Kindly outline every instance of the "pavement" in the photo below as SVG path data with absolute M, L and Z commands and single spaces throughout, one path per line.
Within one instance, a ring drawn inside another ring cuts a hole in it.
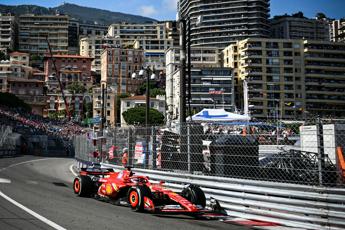
M 223 222 L 216 220 L 198 220 L 194 218 L 182 215 L 172 216 L 153 215 L 146 213 L 141 213 L 133 212 L 130 208 L 126 207 L 116 206 L 109 203 L 101 202 L 91 198 L 82 198 L 77 196 L 73 193 L 72 186 L 74 176 L 71 170 L 74 160 L 69 158 L 46 158 L 31 156 L 20 156 L 22 157 L 4 158 L 0 158 L 0 230 L 6 230 L 57 229 L 61 230 L 66 229 L 139 229 L 143 230 L 162 229 L 186 229 L 190 230 L 211 229 L 244 230 L 253 228 L 253 226 L 242 226 L 230 221 Z

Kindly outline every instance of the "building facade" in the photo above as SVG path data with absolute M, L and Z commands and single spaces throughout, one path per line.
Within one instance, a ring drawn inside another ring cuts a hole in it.
M 16 35 L 17 31 L 17 22 L 15 16 L 8 14 L 0 14 L 0 48 L 7 48 L 12 50 L 16 47 L 17 43 L 17 39 Z
M 49 92 L 46 97 L 45 108 L 43 114 L 44 117 L 50 117 L 57 118 L 55 117 L 63 118 L 67 116 L 66 106 L 62 96 L 61 93 Z M 64 91 L 67 104 L 68 104 L 68 110 L 70 114 L 70 117 L 74 120 L 80 121 L 82 117 L 83 113 L 83 106 L 85 95 L 86 94 L 80 93 L 76 93 L 70 92 L 66 90 L 67 91 Z
M 192 75 L 191 82 L 191 109 L 194 114 L 205 108 L 224 108 L 228 110 L 233 110 L 233 83 L 232 72 L 230 68 L 222 68 L 221 61 L 218 49 L 213 47 L 192 47 L 191 52 Z M 179 64 L 180 50 L 176 48 L 171 48 L 166 51 L 166 92 L 167 118 L 168 122 L 179 119 L 180 82 L 180 73 Z M 185 88 L 188 89 L 188 83 Z M 187 92 L 185 96 L 189 96 Z
M 304 42 L 305 84 L 305 99 L 306 111 L 312 114 L 328 115 L 332 117 L 341 117 L 345 110 L 345 43 L 322 42 L 305 40 Z
M 132 73 L 139 71 L 142 67 L 143 63 L 143 51 L 139 49 L 108 48 L 103 50 L 101 61 L 102 65 L 101 70 L 101 80 L 102 84 L 106 84 L 107 87 L 114 87 L 118 95 L 122 94 L 133 93 L 137 90 L 139 85 L 144 81 L 140 80 L 131 78 Z
M 117 99 L 117 90 L 113 87 L 107 87 L 105 91 L 104 100 L 105 104 L 103 110 L 104 108 L 105 125 L 114 127 L 117 123 L 117 114 L 119 107 L 118 109 L 116 105 Z M 93 88 L 93 117 L 101 117 L 102 113 L 102 89 L 99 87 L 95 88 Z
M 28 53 L 18 52 L 13 52 L 9 54 L 10 58 L 10 62 L 13 64 L 20 64 L 25 66 L 29 66 L 30 60 L 30 55 Z
M 79 23 L 79 34 L 80 38 L 86 37 L 89 36 L 103 36 L 107 35 L 108 31 L 108 27 L 107 25 L 91 24 L 83 23 Z
M 345 19 L 340 19 L 338 20 L 334 20 L 330 22 L 330 37 L 332 42 L 345 42 Z
M 18 36 L 19 40 L 19 50 L 24 52 L 28 52 L 33 55 L 44 56 L 48 52 L 48 48 L 47 39 L 49 40 L 51 48 L 54 53 L 64 54 L 68 54 L 68 35 L 69 17 L 65 15 L 37 15 L 28 14 L 24 15 L 19 15 L 19 32 Z
M 158 69 L 163 70 L 165 66 L 164 59 L 164 52 L 169 48 L 179 44 L 178 35 L 178 31 L 176 27 L 176 22 L 161 22 L 157 23 L 135 24 L 122 23 L 114 24 L 110 25 L 108 32 L 108 36 L 120 38 L 126 44 L 135 43 L 135 48 L 144 50 L 145 54 L 145 62 L 155 65 Z
M 337 116 L 335 111 L 342 111 L 344 108 L 344 83 L 343 78 L 345 78 L 344 59 L 341 53 L 345 44 L 318 41 L 281 39 L 245 39 L 230 46 L 223 50 L 224 60 L 224 66 L 234 68 L 235 86 L 236 95 L 235 100 L 237 107 L 244 110 L 245 101 L 248 101 L 248 108 L 251 116 L 258 118 L 276 118 L 297 119 L 304 118 L 308 115 L 312 114 Z
M 220 0 L 216 1 L 208 0 L 196 0 L 192 1 L 186 0 L 178 0 L 178 9 L 180 17 L 190 20 L 191 28 L 191 42 L 192 46 L 209 46 L 216 47 L 223 49 L 230 44 L 238 40 L 250 37 L 268 37 L 269 33 L 268 16 L 269 18 L 269 0 L 253 0 L 249 1 L 245 0 L 240 0 L 236 1 L 230 0 Z
M 122 46 L 122 42 L 121 39 L 113 37 L 102 36 L 98 35 L 99 36 L 88 36 L 80 39 L 80 55 L 83 56 L 87 56 L 93 58 L 93 60 L 91 66 L 91 70 L 99 74 L 101 73 L 101 55 L 104 49 L 108 47 L 117 48 Z
M 14 94 L 21 99 L 26 103 L 31 106 L 33 114 L 43 115 L 43 112 L 46 105 L 46 96 L 44 90 L 45 83 L 44 81 L 32 78 L 33 73 L 33 69 L 31 67 L 16 63 L 10 63 L 10 61 L 0 61 L 0 92 L 6 92 Z
M 321 19 L 311 19 L 303 17 L 285 16 L 277 16 L 270 20 L 271 32 L 271 38 L 290 39 L 304 39 L 311 40 L 330 41 L 329 28 L 329 24 L 327 20 Z
M 62 84 L 65 90 L 68 85 L 75 83 L 81 85 L 87 89 L 91 88 L 93 83 L 93 79 L 91 73 L 91 64 L 92 58 L 76 55 L 54 55 L 55 64 Z M 60 89 L 57 77 L 57 73 L 55 71 L 52 60 L 50 56 L 46 56 L 44 60 L 45 78 L 48 88 L 48 92 L 53 93 L 60 92 Z

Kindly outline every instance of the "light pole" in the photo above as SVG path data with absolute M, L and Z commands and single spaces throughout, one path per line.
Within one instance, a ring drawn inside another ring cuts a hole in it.
M 148 67 L 141 69 L 139 72 L 139 76 L 145 78 L 145 71 L 146 73 L 146 103 L 145 118 L 146 138 L 146 146 L 145 163 L 144 167 L 148 167 L 149 153 L 150 130 L 149 127 L 149 120 L 150 100 L 150 80 L 154 80 L 156 77 L 155 73 L 154 72 L 154 68 L 152 71 L 150 67 Z M 132 79 L 136 79 L 137 75 L 134 71 L 132 74 Z

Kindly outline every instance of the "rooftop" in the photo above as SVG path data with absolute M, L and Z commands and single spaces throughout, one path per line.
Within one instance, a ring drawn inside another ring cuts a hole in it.
M 10 56 L 14 56 L 23 55 L 21 56 L 27 55 L 28 57 L 29 53 L 27 53 L 15 51 L 16 52 L 12 52 L 11 51 Z

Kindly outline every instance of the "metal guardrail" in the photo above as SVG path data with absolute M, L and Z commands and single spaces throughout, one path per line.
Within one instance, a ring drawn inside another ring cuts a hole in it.
M 134 168 L 134 172 L 138 174 L 143 174 L 154 180 L 162 180 L 166 181 L 166 186 L 174 190 L 181 190 L 184 185 L 191 183 L 199 185 L 205 192 L 208 199 L 211 196 L 219 200 L 230 216 L 274 222 L 287 226 L 309 229 L 329 229 L 336 230 L 345 228 L 345 188 L 338 188 L 322 187 L 281 183 L 262 181 L 208 176 L 181 174 L 177 173 L 152 170 L 140 169 Z M 102 163 L 102 167 L 110 167 L 120 171 L 123 167 Z M 84 161 L 79 161 L 79 166 L 90 164 L 90 162 Z

